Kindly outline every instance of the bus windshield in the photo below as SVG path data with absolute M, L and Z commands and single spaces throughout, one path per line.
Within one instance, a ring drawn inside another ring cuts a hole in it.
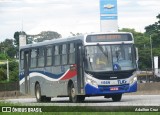
M 118 71 L 131 70 L 136 69 L 136 65 L 135 52 L 133 44 L 125 45 L 127 44 L 111 45 L 99 45 L 99 44 L 95 46 L 86 46 L 85 51 L 86 56 L 85 59 L 85 70 L 88 71 L 93 71 L 97 72 L 106 71 Z

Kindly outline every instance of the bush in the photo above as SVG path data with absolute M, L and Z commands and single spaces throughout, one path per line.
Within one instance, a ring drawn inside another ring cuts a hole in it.
M 0 81 L 3 81 L 7 79 L 6 70 L 4 68 L 0 68 Z
M 10 60 L 9 63 L 9 80 L 10 82 L 17 81 L 18 81 L 18 75 L 19 71 L 18 66 L 18 62 L 13 60 Z M 4 65 L 0 65 L 0 82 L 7 81 L 7 66 L 5 63 Z
M 18 66 L 18 62 L 14 61 L 11 61 L 9 64 L 10 75 L 9 73 L 10 77 L 10 81 L 18 81 L 18 75 L 19 71 Z

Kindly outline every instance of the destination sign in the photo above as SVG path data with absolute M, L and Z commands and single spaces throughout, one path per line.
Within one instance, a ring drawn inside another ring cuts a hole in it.
M 132 41 L 132 36 L 129 34 L 102 34 L 100 35 L 88 35 L 86 39 L 86 42 L 110 42 L 125 41 Z

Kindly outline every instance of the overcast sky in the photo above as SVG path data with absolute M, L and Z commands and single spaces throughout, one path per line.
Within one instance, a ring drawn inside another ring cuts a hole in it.
M 99 0 L 0 0 L 0 42 L 7 38 L 13 38 L 14 32 L 22 30 L 22 21 L 23 23 L 23 30 L 28 34 L 37 34 L 43 31 L 55 31 L 59 33 L 64 37 L 71 36 L 70 32 L 77 33 L 81 33 L 100 32 L 100 27 Z M 144 32 L 144 27 L 148 25 L 152 24 L 156 21 L 156 17 L 160 12 L 160 0 L 118 0 L 118 24 L 119 28 L 133 28 L 137 31 Z

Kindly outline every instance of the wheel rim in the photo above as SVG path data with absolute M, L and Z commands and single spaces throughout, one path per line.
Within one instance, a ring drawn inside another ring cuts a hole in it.
M 71 90 L 71 94 L 72 98 L 75 98 L 75 88 L 72 88 Z
M 40 99 L 40 92 L 38 88 L 37 89 L 36 93 L 37 99 Z

